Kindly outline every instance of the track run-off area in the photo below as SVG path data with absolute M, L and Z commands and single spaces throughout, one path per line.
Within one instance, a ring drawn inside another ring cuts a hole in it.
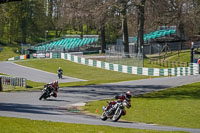
M 14 92 L 0 92 L 0 116 L 14 117 L 21 118 L 26 118 L 34 120 L 43 120 L 59 122 L 74 123 L 86 124 L 95 125 L 105 125 L 109 126 L 129 128 L 148 129 L 156 130 L 173 131 L 183 131 L 196 133 L 200 133 L 200 129 L 184 128 L 165 126 L 158 125 L 152 124 L 139 123 L 120 121 L 116 122 L 106 121 L 101 121 L 99 116 L 86 115 L 78 111 L 73 113 L 73 107 L 77 106 L 81 106 L 88 101 L 105 99 L 107 98 L 111 98 L 117 94 L 123 93 L 127 90 L 129 90 L 135 94 L 135 95 L 149 92 L 158 91 L 158 90 L 180 86 L 196 82 L 199 82 L 200 76 L 197 75 L 193 76 L 187 76 L 171 77 L 159 78 L 147 79 L 132 81 L 113 83 L 80 87 L 68 87 L 60 88 L 58 94 L 57 99 L 52 97 L 47 100 L 39 100 L 39 98 L 41 91 Z M 18 77 L 22 77 L 37 82 L 50 82 L 58 78 L 56 74 L 55 74 L 19 65 L 9 62 L 0 62 L 0 73 L 2 73 Z M 58 81 L 61 82 L 66 82 L 83 81 L 85 80 L 64 76 L 64 79 Z

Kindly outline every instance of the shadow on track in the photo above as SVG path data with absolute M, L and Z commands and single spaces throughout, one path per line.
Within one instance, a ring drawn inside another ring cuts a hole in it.
M 22 104 L 6 103 L 0 103 L 0 111 L 4 111 L 15 112 L 25 113 L 38 114 L 44 114 L 55 115 L 59 115 L 56 113 L 51 113 L 47 111 L 51 111 L 57 108 L 55 107 L 56 108 L 45 106 L 34 106 L 26 104 Z
M 113 96 L 127 91 L 128 90 L 129 90 L 135 94 L 135 95 L 142 94 L 150 92 L 158 91 L 166 88 L 170 88 L 172 86 L 160 85 L 93 85 L 95 86 L 91 85 L 93 86 L 82 86 L 68 87 L 61 90 L 58 90 L 63 93 L 78 94 L 84 94 L 95 97 L 96 96 Z
M 47 99 L 43 101 L 50 101 L 63 102 L 70 102 L 72 101 L 64 100 L 52 99 Z

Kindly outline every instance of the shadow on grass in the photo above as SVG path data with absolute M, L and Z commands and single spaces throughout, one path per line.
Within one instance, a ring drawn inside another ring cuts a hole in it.
M 27 85 L 27 88 L 33 88 L 33 86 Z

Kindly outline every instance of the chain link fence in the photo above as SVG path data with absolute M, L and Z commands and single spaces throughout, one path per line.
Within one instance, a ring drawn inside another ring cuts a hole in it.
M 134 47 L 133 45 L 129 45 L 129 53 L 125 53 L 124 50 L 124 46 L 122 45 L 107 45 L 107 50 L 105 50 L 105 61 L 109 63 L 118 64 L 124 65 L 131 66 L 143 67 L 144 63 L 142 51 L 141 53 L 134 53 Z

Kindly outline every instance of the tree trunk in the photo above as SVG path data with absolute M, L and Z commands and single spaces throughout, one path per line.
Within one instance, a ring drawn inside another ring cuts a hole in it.
M 102 25 L 101 28 L 101 42 L 102 44 L 101 49 L 102 53 L 105 53 L 106 46 L 105 33 L 105 25 Z
M 50 18 L 51 18 L 52 21 L 53 19 L 53 14 L 54 10 L 53 12 L 54 8 L 54 7 L 53 3 L 54 5 L 53 0 L 49 0 L 49 13 L 48 13 Z
M 128 32 L 127 19 L 126 10 L 125 8 L 122 12 L 122 24 L 123 38 L 124 52 L 127 54 L 129 54 L 129 41 Z
M 61 29 L 58 35 L 58 37 L 60 37 L 63 30 Z
M 144 20 L 145 22 L 144 13 L 145 12 L 144 9 L 146 0 L 142 0 L 140 5 L 138 7 L 138 39 L 137 37 L 138 41 L 137 40 L 138 44 L 139 50 L 138 52 L 143 53 L 143 57 L 144 55 L 143 49 L 144 43 L 144 36 L 143 38 L 144 34 Z
M 60 30 L 56 28 L 56 38 L 59 38 L 60 37 L 63 30 L 63 29 Z
M 26 22 L 23 18 L 21 25 L 22 35 L 22 41 L 20 41 L 24 44 L 26 44 L 26 39 L 27 35 L 26 31 L 27 33 L 26 29 L 27 31 L 26 27 L 27 29 Z
M 184 27 L 184 25 L 181 21 L 178 27 L 180 32 L 180 46 L 179 50 L 181 51 L 182 50 L 183 40 L 185 40 Z

